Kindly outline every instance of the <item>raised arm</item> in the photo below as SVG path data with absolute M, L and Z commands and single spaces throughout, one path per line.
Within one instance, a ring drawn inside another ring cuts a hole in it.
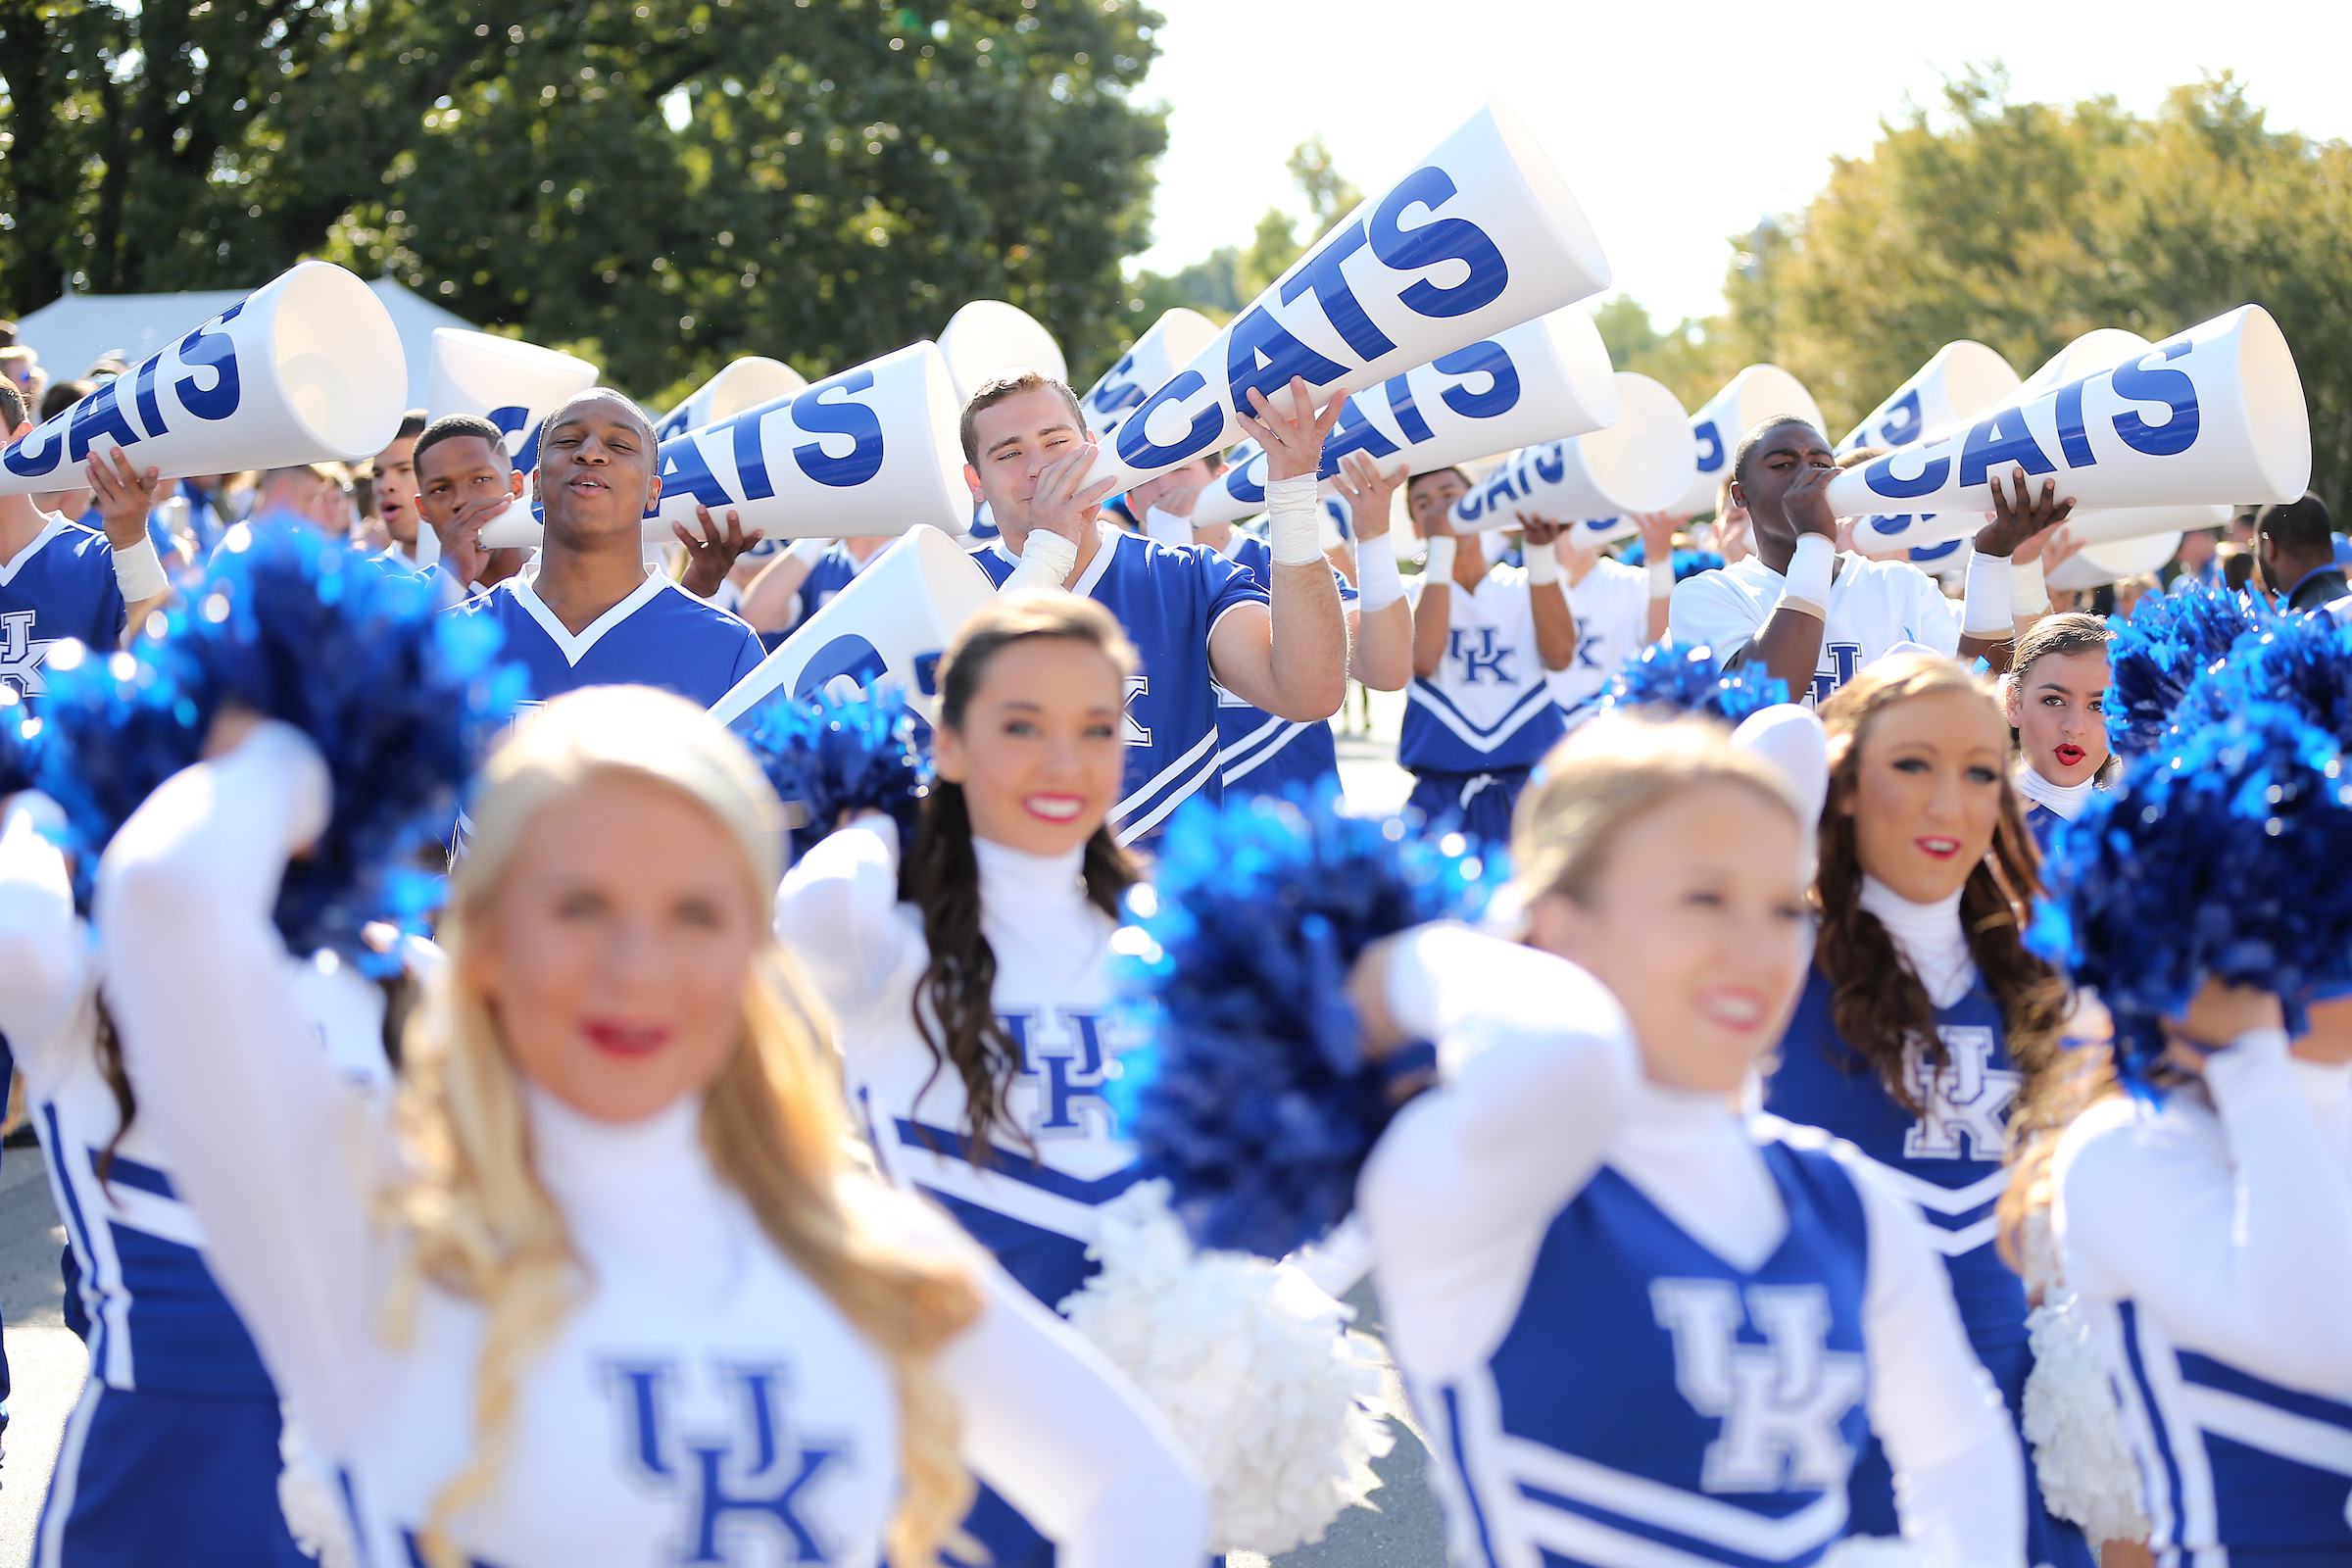
M 378 1161 L 363 1101 L 344 1087 L 296 1005 L 285 952 L 269 913 L 289 854 L 318 836 L 328 815 L 328 776 L 311 743 L 286 726 L 263 722 L 233 748 L 166 781 L 121 830 L 103 860 L 96 907 L 109 998 L 132 1078 L 141 1086 L 141 1114 L 164 1141 L 181 1194 L 198 1211 L 215 1274 L 254 1334 L 271 1372 L 328 1452 L 337 1450 L 369 1415 L 390 1362 L 372 1329 L 378 1299 L 371 1206 Z
M 44 817 L 55 820 L 59 809 L 44 797 L 24 793 L 12 799 L 0 830 L 0 1026 L 21 1065 L 32 1070 L 41 1048 L 51 1041 L 78 1004 L 89 984 L 90 966 L 86 937 L 75 915 L 65 857 L 39 831 Z
M 1523 554 L 1539 657 L 1546 671 L 1566 670 L 1574 660 L 1577 637 L 1576 623 L 1566 599 L 1561 564 L 1552 547 L 1565 530 L 1561 524 L 1519 514 L 1523 537 Z
M 1302 380 L 1292 379 L 1290 413 L 1275 406 L 1253 388 L 1250 394 L 1257 412 L 1242 420 L 1268 453 L 1269 613 L 1263 618 L 1238 611 L 1222 617 L 1210 633 L 1210 663 L 1217 680 L 1242 700 L 1287 720 L 1309 722 L 1331 716 L 1344 704 L 1348 663 L 1348 629 L 1336 581 L 1319 544 L 1317 479 L 1323 437 L 1336 421 L 1346 398 L 1336 393 L 1318 417 Z
M 871 1004 L 902 956 L 903 930 L 897 916 L 900 853 L 897 824 L 881 812 L 868 812 L 832 833 L 792 866 L 779 886 L 774 934 L 826 998 L 838 1020 L 845 1024 Z M 855 1049 L 856 1042 L 845 1028 L 844 1049 Z
M 1357 618 L 1351 643 L 1351 675 L 1368 688 L 1387 691 L 1402 690 L 1413 673 L 1414 622 L 1391 541 L 1392 495 L 1407 478 L 1403 467 L 1392 479 L 1367 453 L 1345 453 L 1334 482 L 1348 504 L 1356 545 Z

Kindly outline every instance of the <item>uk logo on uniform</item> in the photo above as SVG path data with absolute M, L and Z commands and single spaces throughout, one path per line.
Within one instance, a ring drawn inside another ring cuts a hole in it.
M 1518 651 L 1507 645 L 1497 649 L 1494 627 L 1478 628 L 1478 644 L 1474 647 L 1465 646 L 1465 629 L 1455 628 L 1449 630 L 1449 656 L 1462 663 L 1464 685 L 1477 685 L 1483 673 L 1496 684 L 1507 686 L 1513 684 L 1515 677 L 1507 662 Z
M 12 685 L 22 697 L 45 694 L 45 680 L 41 672 L 46 657 L 56 640 L 34 640 L 31 635 L 37 612 L 29 610 L 0 613 L 0 680 Z
M 1103 1092 L 1118 1047 L 1104 1038 L 1105 1013 L 1061 1007 L 998 1012 L 999 1022 L 1013 1041 L 1020 1054 L 1020 1078 L 1039 1081 L 1041 1102 L 1029 1118 L 1028 1133 L 1042 1141 L 1117 1135 L 1116 1118 Z M 1048 1013 L 1054 1022 L 1048 1028 Z
M 809 1494 L 850 1450 L 847 1443 L 816 1440 L 789 1429 L 782 1406 L 790 1376 L 781 1365 L 717 1365 L 710 1368 L 715 1384 L 727 1392 L 736 1412 L 731 1431 L 680 1432 L 671 1411 L 686 1372 L 673 1360 L 609 1363 L 604 1371 L 624 1424 L 622 1445 L 627 1465 L 641 1484 L 677 1494 L 682 1504 L 676 1562 L 687 1565 L 725 1565 L 742 1559 L 730 1550 L 730 1538 L 743 1531 L 759 1531 L 782 1547 L 789 1562 L 832 1561 L 832 1546 L 808 1515 Z
M 1723 1423 L 1702 1460 L 1701 1487 L 1710 1493 L 1752 1493 L 1843 1486 L 1852 1459 L 1839 1425 L 1867 1387 L 1864 1355 L 1826 1348 L 1832 1318 L 1827 1293 L 1820 1285 L 1740 1287 L 1730 1280 L 1660 1278 L 1650 1283 L 1654 1319 L 1673 1336 L 1677 1388 L 1694 1410 Z M 1762 1335 L 1761 1346 L 1740 1341 L 1743 1325 Z
M 1905 1085 L 1922 1113 L 1904 1138 L 1905 1158 L 2000 1160 L 2005 1149 L 2007 1112 L 2023 1087 L 2021 1073 L 1990 1066 L 1997 1046 L 1991 1028 L 1954 1025 L 1938 1030 L 1947 1060 L 1941 1068 L 1929 1063 L 1924 1047 L 1915 1040 L 1906 1052 Z

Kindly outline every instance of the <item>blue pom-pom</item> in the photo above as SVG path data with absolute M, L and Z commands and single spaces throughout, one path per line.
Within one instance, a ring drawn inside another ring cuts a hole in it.
M 1630 656 L 1610 676 L 1598 699 L 1603 706 L 1628 710 L 1658 709 L 1706 714 L 1736 725 L 1760 709 L 1789 702 L 1786 681 L 1767 675 L 1760 664 L 1745 664 L 1724 670 L 1709 647 L 1678 643 L 1671 634 Z
M 122 825 L 157 786 L 197 760 L 218 706 L 218 693 L 207 688 L 186 654 L 184 612 L 174 610 L 167 618 L 168 631 L 160 638 L 142 633 L 127 652 L 96 651 L 71 640 L 52 646 L 42 667 L 45 680 L 33 771 L 35 785 L 58 803 L 66 819 L 62 847 L 72 860 L 75 903 L 87 914 L 100 856 Z
M 36 786 L 40 747 L 39 736 L 44 726 L 32 718 L 29 708 L 15 688 L 0 683 L 0 798 Z
M 2118 1056 L 2128 1075 L 2142 1079 L 2160 1046 L 2153 1022 L 2183 1010 L 2207 976 L 2277 993 L 2297 1022 L 2304 1003 L 2352 983 L 2352 883 L 2340 875 L 2341 857 L 2352 853 L 2352 781 L 2341 744 L 2287 705 L 2256 700 L 2219 722 L 2177 732 L 2166 752 L 2135 766 L 2117 790 L 2095 793 L 2081 817 L 2058 828 L 2043 874 L 2048 890 L 2029 933 L 2029 946 L 2097 992 L 2118 1024 Z
M 2117 754 L 2128 758 L 2145 755 L 2164 745 L 2178 707 L 2198 675 L 2223 658 L 2246 632 L 2268 629 L 2278 621 L 2276 612 L 2253 596 L 2195 583 L 2172 594 L 2142 598 L 2130 620 L 2111 616 L 2109 624 L 2115 635 L 2109 650 L 2112 675 L 2106 710 L 2110 745 Z
M 1365 1061 L 1343 983 L 1355 960 L 1372 942 L 1429 920 L 1473 912 L 1495 877 L 1493 868 L 1465 856 L 1459 836 L 1427 841 L 1399 819 L 1345 815 L 1335 787 L 1306 798 L 1187 804 L 1162 842 L 1156 883 L 1129 895 L 1134 923 L 1114 936 L 1117 975 L 1152 1044 L 1126 1055 L 1111 1094 L 1124 1127 L 1140 1146 L 1147 1174 L 1170 1179 L 1173 1206 L 1199 1245 L 1280 1257 L 1322 1235 L 1350 1209 L 1356 1175 L 1393 1112 L 1381 1065 Z
M 1671 563 L 1675 580 L 1679 582 L 1708 570 L 1722 569 L 1726 563 L 1719 553 L 1679 547 L 1673 552 Z M 1646 552 L 1642 542 L 1637 538 L 1625 550 L 1620 558 L 1625 564 L 1646 565 Z
M 2334 736 L 2340 744 L 2352 744 L 2352 627 L 2341 626 L 2326 613 L 2287 614 L 2241 635 L 2223 659 L 2200 671 L 2175 709 L 2174 723 L 2183 730 L 2223 721 L 2256 702 L 2277 702 L 2296 710 L 2307 721 Z
M 869 688 L 843 701 L 820 694 L 802 700 L 780 693 L 751 710 L 735 726 L 782 799 L 801 806 L 806 818 L 792 830 L 792 850 L 797 858 L 832 832 L 844 815 L 880 809 L 898 821 L 902 844 L 911 843 L 920 803 L 929 791 L 930 761 L 915 740 L 917 722 L 899 690 Z

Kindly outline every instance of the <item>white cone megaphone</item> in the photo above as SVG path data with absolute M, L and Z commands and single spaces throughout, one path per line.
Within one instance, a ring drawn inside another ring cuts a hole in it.
M 163 477 L 370 458 L 390 443 L 399 427 L 406 383 L 400 338 L 384 306 L 363 282 L 339 266 L 306 261 L 45 421 L 0 455 L 0 494 L 23 494 L 79 486 L 79 469 L 90 456 L 124 449 L 136 466 L 157 468 Z
M 2069 537 L 2086 546 L 2141 539 L 2153 535 L 2181 533 L 2192 530 L 2226 527 L 2234 514 L 2233 507 L 2218 505 L 2207 507 L 2167 507 L 2093 511 L 2070 516 L 2063 526 Z
M 458 414 L 480 416 L 499 429 L 509 462 L 525 474 L 536 466 L 538 430 L 547 417 L 571 397 L 598 384 L 599 367 L 573 356 L 499 335 L 455 328 L 436 328 L 432 334 L 426 410 L 428 420 Z M 492 548 L 538 543 L 538 525 L 527 494 L 482 527 L 480 541 Z M 421 565 L 439 560 L 438 534 L 428 525 L 417 530 L 416 557 Z
M 1679 400 L 1660 382 L 1633 371 L 1616 374 L 1620 408 L 1618 421 L 1603 430 L 1518 451 L 1458 502 L 1449 516 L 1456 531 L 1478 531 L 1511 526 L 1514 514 L 1525 511 L 1553 520 L 1653 511 L 1685 493 L 1695 470 L 1697 442 Z
M 953 380 L 957 412 L 984 383 L 1008 371 L 1030 368 L 1066 382 L 1067 372 L 1064 356 L 1050 331 L 1021 309 L 999 300 L 974 300 L 957 310 L 937 340 Z
M 2095 544 L 2078 552 L 2047 573 L 2047 585 L 2057 591 L 2079 591 L 2158 570 L 2177 553 L 2180 543 L 2180 532 L 2171 532 Z
M 662 444 L 658 459 L 662 491 L 644 521 L 648 542 L 670 541 L 672 522 L 696 529 L 698 504 L 721 519 L 732 510 L 746 531 L 760 529 L 770 538 L 896 535 L 926 523 L 955 535 L 966 527 L 970 506 L 956 427 L 957 410 L 945 363 L 935 343 L 926 340 Z M 536 545 L 540 526 L 525 508 L 515 508 L 483 525 L 484 546 Z
M 1351 396 L 1324 445 L 1320 470 L 1327 488 L 1347 453 L 1361 450 L 1374 459 L 1386 473 L 1423 472 L 1494 453 L 1606 429 L 1620 418 L 1619 385 L 1591 314 L 1574 304 L 1468 346 Z M 1251 442 L 1247 460 L 1241 459 L 1202 491 L 1193 514 L 1197 524 L 1236 520 L 1265 509 L 1265 462 Z
M 2303 493 L 2312 471 L 2308 413 L 2291 353 L 2272 317 L 2251 304 L 2178 333 L 2165 344 L 2056 382 L 2029 399 L 1999 406 L 1976 421 L 1839 474 L 1829 486 L 1829 502 L 1840 515 L 1864 516 L 1913 508 L 1952 515 L 1989 509 L 1991 480 L 2022 470 L 2035 485 L 2046 474 L 2084 511 L 2294 499 Z
M 1251 389 L 1285 404 L 1292 377 L 1302 379 L 1319 405 L 1333 392 L 1359 392 L 1595 294 L 1609 284 L 1608 263 L 1576 200 L 1525 124 L 1498 97 L 1494 97 L 1400 180 L 1343 220 L 1125 420 L 1088 477 L 1129 484 L 1234 443 Z
M 1697 448 L 1692 483 L 1674 504 L 1662 510 L 1689 515 L 1714 511 L 1721 482 L 1728 473 L 1740 439 L 1759 422 L 1786 416 L 1802 418 L 1821 429 L 1823 416 L 1811 395 L 1795 377 L 1775 365 L 1759 364 L 1747 366 L 1690 418 Z
M 658 442 L 725 419 L 762 403 L 797 394 L 808 385 L 805 377 L 788 365 L 765 357 L 748 356 L 736 359 L 683 400 L 655 425 Z
M 828 690 L 842 696 L 881 677 L 896 683 L 927 723 L 936 723 L 936 666 L 948 644 L 966 620 L 996 598 L 995 584 L 951 536 L 934 528 L 916 527 L 885 549 L 858 576 L 712 707 L 712 717 L 729 724 L 780 689 L 799 699 Z
M 2000 403 L 2022 384 L 2019 374 L 1998 352 L 1980 342 L 1963 339 L 1948 343 L 1855 427 L 1836 449 L 1838 455 L 1866 447 L 1900 447 L 1931 437 Z
M 1135 408 L 1199 355 L 1217 334 L 1218 327 L 1203 315 L 1180 306 L 1164 313 L 1080 401 L 1088 427 L 1105 443 Z

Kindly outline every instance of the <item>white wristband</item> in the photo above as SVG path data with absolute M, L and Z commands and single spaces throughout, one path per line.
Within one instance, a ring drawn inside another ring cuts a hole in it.
M 2014 619 L 2030 618 L 2048 612 L 2052 607 L 2048 594 L 2043 564 L 2037 559 L 2030 563 L 2018 564 L 2011 560 L 2011 611 Z
M 1451 581 L 1454 570 L 1458 541 L 1454 536 L 1445 536 L 1429 539 L 1426 545 L 1426 561 L 1423 573 L 1425 581 Z
M 113 564 L 118 583 L 126 605 L 153 598 L 169 591 L 170 583 L 152 539 L 143 535 L 134 545 L 114 549 Z
M 1323 562 L 1319 526 L 1320 509 L 1317 504 L 1318 477 L 1312 473 L 1268 481 L 1266 485 L 1269 547 L 1273 565 L 1301 565 Z
M 1529 587 L 1534 587 L 1558 583 L 1563 575 L 1557 556 L 1550 547 L 1523 547 L 1522 553 Z
M 1836 553 L 1834 542 L 1826 536 L 1810 533 L 1799 536 L 1786 577 L 1780 607 L 1796 610 L 1826 621 L 1829 598 L 1832 590 Z
M 2006 642 L 2012 633 L 2012 564 L 2008 558 L 1978 553 L 1971 558 L 1967 570 L 1961 634 L 1971 637 Z
M 1032 530 L 1027 537 L 1019 564 L 1004 585 L 1004 592 L 1027 589 L 1055 589 L 1063 585 L 1075 564 L 1078 551 L 1077 544 L 1041 528 Z
M 1648 597 L 1653 600 L 1670 598 L 1676 585 L 1674 570 L 1671 561 L 1652 561 L 1645 562 Z
M 811 567 L 826 555 L 834 541 L 829 538 L 806 538 L 797 542 L 785 552 L 787 558 L 799 561 Z
M 1404 587 L 1398 564 L 1389 538 L 1384 535 L 1366 541 L 1357 554 L 1359 615 L 1376 613 L 1404 599 Z
M 1144 519 L 1144 531 L 1149 539 L 1167 547 L 1177 549 L 1186 548 L 1195 542 L 1193 525 L 1189 517 L 1179 516 L 1154 507 L 1148 510 Z

